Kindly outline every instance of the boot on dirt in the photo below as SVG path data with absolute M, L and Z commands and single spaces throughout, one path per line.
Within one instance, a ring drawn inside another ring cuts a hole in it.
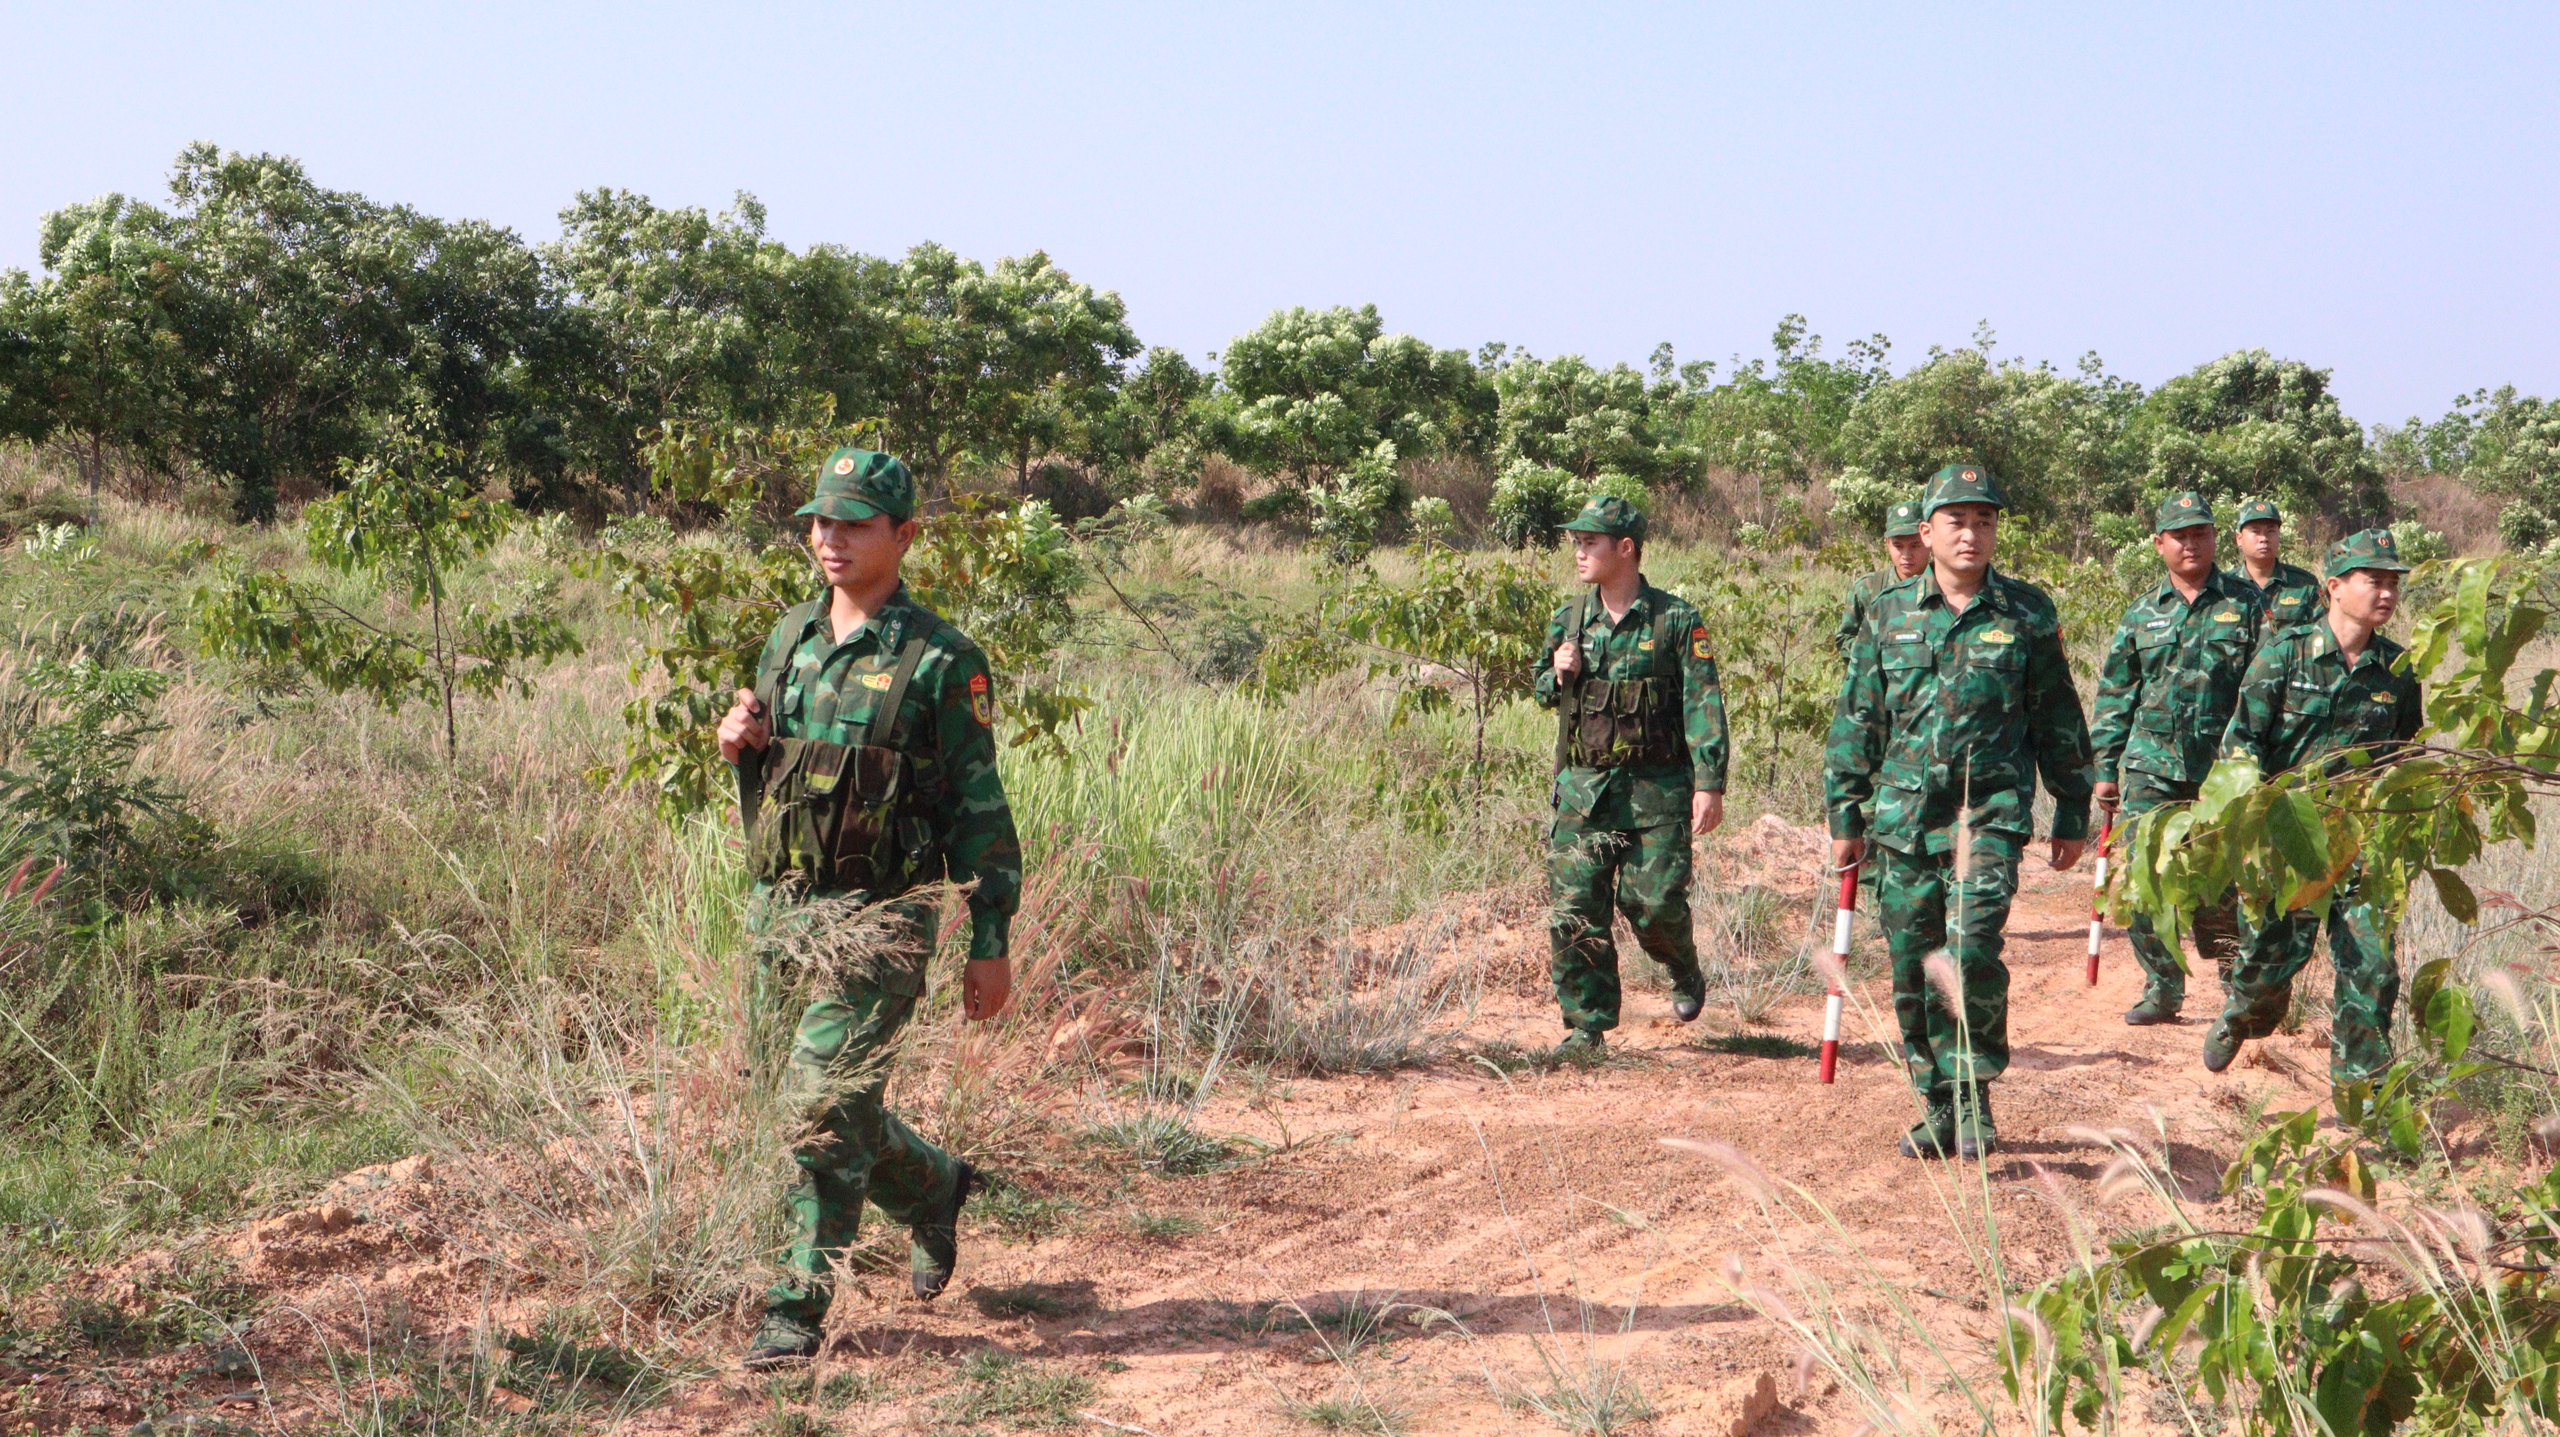
M 1576 1028 L 1567 1034 L 1553 1052 L 1557 1058 L 1596 1058 L 1606 1051 L 1606 1039 L 1602 1029 Z
M 1970 1089 L 1966 1101 L 1959 1106 L 1955 1128 L 1955 1154 L 1961 1160 L 1976 1161 L 1996 1150 L 1998 1139 L 1992 1116 L 1988 1084 L 1976 1084 Z
M 2148 1026 L 2176 1022 L 2182 1003 L 2178 1000 L 2148 988 L 2141 999 L 2122 1016 L 2128 1026 Z
M 2235 1059 L 2245 1039 L 2228 1011 L 2216 1018 L 2206 1034 L 2202 1049 L 2203 1063 L 2208 1072 L 2218 1074 L 2226 1070 Z
M 960 1211 L 979 1179 L 974 1168 L 964 1161 L 958 1163 L 952 1196 L 947 1206 L 930 1220 L 911 1227 L 911 1286 L 917 1298 L 928 1301 L 940 1295 L 956 1271 L 956 1225 Z
M 1923 1120 L 1909 1131 L 1900 1142 L 1899 1151 L 1903 1156 L 1914 1159 L 1943 1158 L 1953 1155 L 1956 1150 L 1956 1114 L 1951 1102 L 1944 1093 L 1931 1093 L 1928 1098 Z
M 1672 1012 L 1678 1022 L 1685 1024 L 1694 1021 L 1701 1013 L 1703 1006 L 1703 980 L 1695 984 L 1675 984 L 1672 997 Z
M 814 1325 L 780 1314 L 768 1313 L 750 1343 L 741 1365 L 748 1372 L 770 1372 L 807 1364 L 817 1355 L 821 1341 L 821 1333 Z

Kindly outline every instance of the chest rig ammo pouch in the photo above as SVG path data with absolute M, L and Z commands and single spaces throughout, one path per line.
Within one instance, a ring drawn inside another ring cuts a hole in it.
M 1580 673 L 1559 686 L 1557 768 L 1687 767 L 1688 759 L 1677 646 L 1658 646 L 1651 652 L 1656 673 L 1606 680 L 1591 676 L 1592 658 L 1585 650 Z M 1566 640 L 1580 650 L 1587 600 L 1573 606 Z
M 742 750 L 739 768 L 740 806 L 752 877 L 768 882 L 801 873 L 813 887 L 888 895 L 930 879 L 930 831 L 917 807 L 916 765 L 893 741 L 898 714 L 926 646 L 921 633 L 904 644 L 857 745 L 777 737 L 766 751 Z M 797 645 L 759 675 L 755 693 L 772 723 L 782 673 Z

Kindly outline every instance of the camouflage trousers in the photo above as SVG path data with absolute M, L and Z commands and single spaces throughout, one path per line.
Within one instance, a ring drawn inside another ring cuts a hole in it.
M 2393 933 L 2384 930 L 2372 905 L 2361 902 L 2352 877 L 2336 893 L 2328 920 L 2329 951 L 2334 973 L 2330 1066 L 2334 1082 L 2371 1080 L 2390 1065 L 2391 1027 L 2401 985 Z M 2243 920 L 2245 947 L 2230 979 L 2224 1012 L 2240 1037 L 2259 1038 L 2275 1032 L 2290 1008 L 2293 981 L 2312 956 L 2322 926 L 2316 914 L 2306 911 L 2278 916 L 2262 924 L 2249 917 Z
M 1621 997 L 1618 953 L 1612 930 L 1612 908 L 1624 914 L 1643 951 L 1671 973 L 1677 995 L 1703 999 L 1704 983 L 1696 955 L 1689 900 L 1691 849 L 1687 822 L 1672 822 L 1635 829 L 1595 828 L 1576 818 L 1559 814 L 1551 830 L 1547 865 L 1550 887 L 1549 930 L 1552 980 L 1564 1023 L 1569 1028 L 1605 1031 L 1618 1025 Z
M 2187 974 L 2178 952 L 2159 937 L 2149 917 L 2137 914 L 2128 929 L 2130 945 L 2145 974 L 2145 999 L 2159 999 L 2172 1012 L 2184 1004 Z M 2198 908 L 2190 923 L 2199 959 L 2212 959 L 2227 990 L 2239 948 L 2237 894 L 2227 892 L 2219 902 Z M 2127 820 L 2167 804 L 2192 801 L 2198 796 L 2199 782 L 2172 780 L 2128 769 L 2122 773 L 2120 818 Z
M 896 1223 L 912 1226 L 937 1214 L 949 1200 L 958 1175 L 954 1160 L 885 1110 L 884 1093 L 895 1040 L 924 993 L 924 959 L 933 951 L 936 923 L 932 910 L 919 906 L 897 910 L 910 936 L 897 945 L 904 955 L 887 967 L 846 974 L 802 1005 L 781 1083 L 782 1100 L 804 1126 L 793 1150 L 800 1176 L 783 1197 L 790 1237 L 782 1257 L 782 1275 L 766 1292 L 766 1311 L 818 1326 L 830 1307 L 834 1265 L 852 1245 L 866 1199 Z M 795 971 L 768 955 L 759 971 L 760 1000 L 768 1011 L 808 992 Z
M 1959 1085 L 1992 1081 L 2005 1072 L 2010 1053 L 2006 1028 L 2009 975 L 2002 958 L 2005 925 L 2016 890 L 2021 846 L 2015 839 L 1985 834 L 1975 836 L 1968 872 L 1959 883 L 1952 854 L 1906 854 L 1869 842 L 1865 854 L 1876 870 L 1878 912 L 1890 955 L 1894 1004 L 1909 1078 L 1924 1097 L 1944 1101 Z M 1949 952 L 1960 980 L 1962 1019 L 1954 1012 L 1955 996 L 1932 993 L 1924 961 L 1941 948 Z

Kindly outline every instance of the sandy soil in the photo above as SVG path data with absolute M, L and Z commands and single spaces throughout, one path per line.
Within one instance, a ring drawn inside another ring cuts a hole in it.
M 1271 1145 L 1271 1155 L 1202 1176 L 1135 1180 L 1146 1210 L 1191 1218 L 1197 1232 L 1152 1240 L 1131 1230 L 1117 1173 L 1066 1174 L 1056 1190 L 1086 1204 L 1055 1236 L 1013 1245 L 985 1226 L 964 1230 L 963 1270 L 951 1293 L 931 1307 L 905 1299 L 903 1273 L 866 1277 L 839 1301 L 839 1332 L 816 1377 L 856 1374 L 867 1397 L 827 1416 L 838 1432 L 929 1430 L 947 1417 L 955 1357 L 990 1348 L 1091 1379 L 1090 1418 L 1158 1436 L 1310 1430 L 1289 1404 L 1367 1399 L 1395 1411 L 1413 1434 L 1559 1430 L 1526 1399 L 1612 1370 L 1632 1380 L 1655 1415 L 1627 1430 L 1664 1433 L 1850 1432 L 1861 1416 L 1820 1370 L 1799 1380 L 1799 1342 L 1735 1295 L 1725 1264 L 1801 1307 L 1807 1280 L 1828 1286 L 1840 1312 L 1875 1317 L 1891 1282 L 1957 1364 L 1987 1383 L 1990 1323 L 1974 1257 L 1986 1227 L 1973 1168 L 1909 1162 L 1894 1151 L 1914 1106 L 1874 1027 L 1887 996 L 1869 981 L 1834 1086 L 1818 1085 L 1810 1056 L 1754 1056 L 1717 1045 L 1735 1031 L 1729 1011 L 1678 1025 L 1663 993 L 1634 991 L 1605 1064 L 1542 1070 L 1470 1057 L 1547 1046 L 1561 1033 L 1542 987 L 1544 940 L 1531 915 L 1484 903 L 1458 931 L 1448 962 L 1476 962 L 1492 980 L 1460 1043 L 1435 1066 L 1372 1077 L 1305 1080 L 1209 1103 L 1200 1126 Z M 2326 1057 L 2317 1037 L 2272 1039 L 2218 1079 L 2201 1070 L 2196 1049 L 2220 994 L 2208 968 L 2195 979 L 2184 1024 L 2133 1030 L 2119 1020 L 2140 986 L 2124 936 L 2111 930 L 2099 985 L 2083 984 L 2088 870 L 2055 875 L 2032 857 L 2009 931 L 2013 1067 L 1995 1092 L 2004 1148 L 1988 1166 L 1988 1204 L 2013 1284 L 2029 1286 L 2070 1261 L 2057 1191 L 2103 1226 L 2146 1218 L 2138 1199 L 2100 1200 L 2095 1184 L 2110 1155 L 2069 1128 L 2166 1129 L 2171 1165 L 2193 1196 L 2207 1198 L 2254 1100 L 2295 1108 L 2324 1098 Z M 473 1307 L 492 1255 L 451 1251 L 401 1216 L 433 1205 L 432 1172 L 359 1174 L 312 1209 L 245 1229 L 224 1244 L 244 1275 L 336 1325 L 398 1321 L 459 1331 L 524 1315 Z M 26 1385 L 27 1367 L 0 1362 L 0 1398 L 51 1431 L 79 1422 L 125 1425 L 166 1402 L 243 1426 L 337 1426 L 342 1416 L 308 1360 L 313 1344 L 271 1319 L 257 1336 L 276 1402 L 200 1350 Z M 729 1370 L 621 1421 L 618 1431 L 673 1433 L 777 1431 L 768 1383 Z M 1819 907 L 1820 836 L 1765 820 L 1734 835 L 1721 860 Z M 1724 1168 L 1660 1139 L 1731 1143 L 1773 1178 L 1817 1197 L 1837 1225 L 1795 1196 L 1775 1216 Z M 1339 1326 L 1317 1325 L 1347 1302 L 1392 1303 L 1381 1339 L 1341 1363 Z M 1820 999 L 1789 999 L 1757 1033 L 1809 1045 L 1818 1037 Z M 1916 1339 L 1908 1354 L 1928 1395 L 1937 1375 Z M 1953 1419 L 1957 1400 L 1939 1392 L 1929 1405 Z

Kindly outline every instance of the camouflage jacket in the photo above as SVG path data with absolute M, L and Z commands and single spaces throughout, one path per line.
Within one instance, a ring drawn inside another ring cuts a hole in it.
M 918 602 L 901 586 L 888 603 L 839 642 L 823 607 L 794 633 L 777 624 L 764 656 L 785 662 L 772 720 L 774 736 L 858 745 L 907 640 L 922 633 L 927 644 L 890 731 L 890 745 L 907 754 L 913 788 L 949 879 L 976 885 L 967 899 L 972 921 L 971 959 L 1007 957 L 1010 919 L 1017 909 L 1022 879 L 1021 848 L 997 767 L 991 673 L 977 644 Z
M 2271 638 L 2297 625 L 2314 622 L 2325 614 L 2325 591 L 2319 579 L 2312 573 L 2294 565 L 2278 562 L 2268 583 L 2259 586 L 2249 579 L 2244 568 L 2230 576 L 2250 584 L 2260 592 L 2265 613 L 2263 638 Z
M 1558 678 L 1553 667 L 1553 653 L 1565 640 L 1576 605 L 1582 608 L 1583 679 L 1609 681 L 1656 676 L 1678 680 L 1687 765 L 1605 768 L 1564 767 L 1557 775 L 1553 799 L 1557 809 L 1599 827 L 1644 827 L 1689 818 L 1692 792 L 1721 792 L 1726 786 L 1729 751 L 1728 727 L 1711 642 L 1694 606 L 1671 594 L 1642 582 L 1624 617 L 1612 625 L 1595 588 L 1558 609 L 1548 628 L 1533 691 L 1539 705 L 1553 709 L 1559 702 Z
M 1845 660 L 1850 654 L 1859 631 L 1864 624 L 1876 598 L 1885 590 L 1902 581 L 1891 568 L 1884 568 L 1860 577 L 1851 584 L 1846 594 L 1844 615 L 1834 634 L 1834 646 Z
M 2032 837 L 2032 799 L 2038 774 L 2055 797 L 2054 838 L 2085 838 L 2093 780 L 2089 737 L 2060 636 L 2057 610 L 2041 589 L 1993 570 L 1977 598 L 1960 614 L 1949 608 L 1930 569 L 1879 594 L 1851 654 L 1825 754 L 1826 805 L 1834 838 L 1866 837 L 1903 853 L 1949 852 L 1960 804 L 1969 792 L 1975 829 L 2022 842 Z
M 2192 604 L 2166 581 L 2126 611 L 2101 667 L 2091 730 L 2099 782 L 2118 782 L 2121 768 L 2176 781 L 2200 781 L 2211 768 L 2257 644 L 2263 613 L 2256 588 L 2230 574 L 2209 574 Z
M 2352 667 L 2347 664 L 2326 622 L 2291 627 L 2262 646 L 2247 673 L 2222 746 L 2225 757 L 2251 759 L 2268 776 L 2349 748 L 2385 749 L 2414 738 L 2422 722 L 2422 689 L 2415 678 L 2392 670 L 2403 646 L 2377 632 Z

